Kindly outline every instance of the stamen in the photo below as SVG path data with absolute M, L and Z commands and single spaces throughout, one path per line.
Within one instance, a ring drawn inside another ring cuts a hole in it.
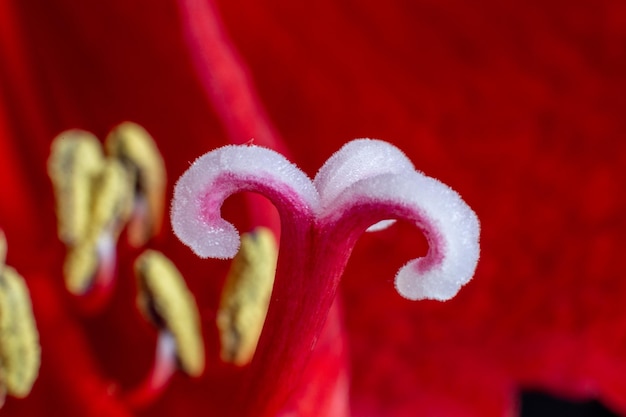
M 39 337 L 33 314 L 31 301 L 28 289 L 23 278 L 12 268 L 5 264 L 7 248 L 6 237 L 0 229 L 0 408 L 4 402 L 6 393 L 19 398 L 25 398 L 30 392 L 39 372 L 41 351 L 39 341 Z
M 153 140 L 144 129 L 134 123 L 123 123 L 110 133 L 106 143 L 108 157 L 104 158 L 99 141 L 90 133 L 78 130 L 66 131 L 55 138 L 47 167 L 55 189 L 60 238 L 69 247 L 64 269 L 67 290 L 77 295 L 89 295 L 90 304 L 99 305 L 107 299 L 114 280 L 117 240 L 123 228 L 127 225 L 130 244 L 140 246 L 157 233 L 162 223 L 165 186 L 165 171 L 163 161 Z
M 90 221 L 93 193 L 94 189 L 93 184 L 103 168 L 104 159 L 99 142 L 92 134 L 79 130 L 71 130 L 62 133 L 54 139 L 48 164 L 48 172 L 55 190 L 57 207 L 58 229 L 59 238 L 66 244 L 71 245 L 75 244 L 84 238 Z
M 85 294 L 99 279 L 103 285 L 112 282 L 116 264 L 115 243 L 130 212 L 132 194 L 125 169 L 117 160 L 105 160 L 101 174 L 94 184 L 93 208 L 88 230 L 83 239 L 68 252 L 64 269 L 67 289 L 72 293 L 78 295 Z
M 118 159 L 122 162 L 132 177 L 136 193 L 135 209 L 128 229 L 129 243 L 136 247 L 142 247 L 150 238 L 158 233 L 161 227 L 164 208 L 164 200 L 166 180 L 164 162 L 152 138 L 145 129 L 135 123 L 125 122 L 116 127 L 109 135 L 106 140 L 106 149 L 109 155 Z
M 159 328 L 170 333 L 176 341 L 176 353 L 182 370 L 188 375 L 194 377 L 200 376 L 204 370 L 205 363 L 204 348 L 200 327 L 199 314 L 193 295 L 187 287 L 182 276 L 173 263 L 160 252 L 152 250 L 147 250 L 136 260 L 135 269 L 139 290 L 137 301 L 138 306 L 144 315 Z
M 140 409 L 152 403 L 168 385 L 175 371 L 179 368 L 188 375 L 194 377 L 200 376 L 204 370 L 205 363 L 204 348 L 199 321 L 199 315 L 195 301 L 182 276 L 173 263 L 158 251 L 147 250 L 135 260 L 135 273 L 138 285 L 137 305 L 144 316 L 157 327 L 159 331 L 153 367 L 142 383 L 124 395 L 125 402 L 133 409 Z
M 32 310 L 32 306 L 28 290 L 23 278 L 11 267 L 5 266 L 0 275 L 0 384 L 7 393 L 19 398 L 24 398 L 29 394 L 39 371 L 40 361 L 40 351 L 39 338 Z
M 248 364 L 252 359 L 258 343 L 266 316 L 274 281 L 278 251 L 277 245 L 272 232 L 268 229 L 260 227 L 250 233 L 246 233 L 241 236 L 241 246 L 237 254 L 234 258 L 224 286 L 217 315 L 217 324 L 220 334 L 222 360 L 241 366 Z

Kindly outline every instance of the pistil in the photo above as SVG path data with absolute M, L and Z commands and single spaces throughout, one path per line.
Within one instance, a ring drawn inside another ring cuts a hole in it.
M 228 258 L 236 255 L 239 245 L 239 236 L 234 226 L 221 218 L 220 208 L 225 199 L 240 190 L 261 193 L 274 203 L 281 217 L 281 250 L 272 297 L 265 324 L 250 370 L 249 386 L 241 393 L 247 399 L 233 415 L 271 416 L 279 412 L 302 371 L 321 331 L 349 256 L 360 234 L 373 225 L 381 226 L 381 221 L 396 219 L 408 221 L 424 232 L 430 246 L 427 256 L 409 262 L 396 276 L 396 288 L 401 295 L 412 300 L 428 298 L 442 300 L 451 299 L 472 276 L 479 256 L 479 223 L 474 213 L 453 190 L 441 183 L 418 172 L 402 152 L 386 142 L 364 139 L 348 143 L 322 166 L 314 181 L 276 152 L 254 146 L 227 146 L 209 153 L 198 159 L 179 180 L 175 189 L 172 211 L 172 221 L 176 235 L 200 257 Z

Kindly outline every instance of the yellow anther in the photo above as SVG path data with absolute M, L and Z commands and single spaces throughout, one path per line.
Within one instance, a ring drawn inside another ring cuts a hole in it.
M 64 266 L 65 285 L 72 294 L 82 294 L 90 287 L 103 260 L 102 253 L 107 250 L 115 250 L 115 242 L 131 212 L 132 206 L 132 195 L 131 184 L 128 180 L 128 175 L 121 163 L 113 159 L 106 159 L 98 179 L 93 183 L 93 205 L 86 235 L 78 242 L 69 249 Z
M 191 376 L 198 376 L 202 374 L 205 365 L 204 346 L 201 332 L 199 315 L 195 299 L 187 287 L 181 274 L 172 262 L 160 252 L 152 250 L 147 250 L 135 261 L 135 273 L 137 278 L 139 290 L 137 302 L 140 309 L 144 315 L 158 326 L 164 326 L 175 337 L 178 357 L 182 370 Z
M 147 131 L 140 126 L 130 122 L 125 122 L 116 127 L 109 135 L 106 140 L 106 150 L 109 155 L 118 159 L 122 162 L 134 179 L 136 195 L 136 217 L 129 225 L 128 235 L 130 244 L 136 247 L 141 247 L 152 236 L 156 235 L 160 229 L 164 210 L 164 205 L 166 178 L 164 162 L 154 141 Z
M 13 268 L 6 266 L 0 276 L 0 371 L 1 379 L 0 384 L 4 386 L 7 392 L 11 395 L 22 398 L 28 395 L 39 372 L 40 360 L 40 351 L 39 338 L 33 314 L 29 293 L 23 279 Z
M 84 237 L 69 250 L 64 267 L 64 273 L 67 289 L 74 294 L 83 294 L 90 286 L 94 279 L 102 261 L 102 252 L 115 250 L 115 243 L 119 234 L 130 214 L 132 203 L 132 192 L 127 173 L 121 163 L 113 159 L 107 159 L 98 178 L 93 184 L 93 205 L 87 231 Z
M 79 130 L 70 130 L 57 135 L 52 144 L 50 157 L 48 161 L 48 172 L 55 190 L 57 206 L 58 230 L 59 238 L 67 244 L 73 244 L 82 239 L 87 232 L 92 204 L 93 183 L 98 176 L 103 166 L 104 159 L 99 142 L 96 137 L 87 132 Z
M 91 220 L 88 232 L 89 239 L 93 239 L 103 233 L 110 233 L 117 238 L 129 217 L 132 209 L 132 186 L 127 173 L 120 161 L 112 159 L 107 159 L 101 174 L 98 179 L 95 186 L 94 203 Z
M 240 250 L 233 260 L 221 297 L 219 309 L 217 315 L 217 324 L 220 334 L 222 360 L 241 366 L 248 364 L 254 355 L 263 327 L 268 308 L 274 281 L 278 252 L 276 241 L 272 232 L 268 229 L 261 227 L 252 232 L 241 235 L 241 246 Z

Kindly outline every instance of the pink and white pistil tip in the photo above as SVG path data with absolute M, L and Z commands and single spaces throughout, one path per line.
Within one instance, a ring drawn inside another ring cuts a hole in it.
M 255 146 L 225 146 L 199 157 L 179 180 L 175 188 L 171 217 L 175 234 L 199 256 L 205 258 L 232 258 L 239 249 L 239 234 L 233 225 L 222 218 L 220 211 L 224 199 L 240 191 L 256 192 L 268 198 L 276 206 L 281 218 L 281 243 L 273 295 L 263 331 L 251 368 L 250 384 L 263 377 L 263 388 L 249 386 L 247 406 L 262 416 L 271 415 L 279 409 L 306 362 L 306 353 L 311 351 L 320 332 L 351 251 L 361 233 L 386 227 L 396 219 L 414 224 L 427 238 L 429 249 L 426 256 L 412 260 L 399 270 L 395 278 L 395 286 L 399 294 L 411 300 L 428 299 L 449 300 L 473 277 L 479 256 L 479 222 L 476 215 L 457 193 L 444 184 L 419 172 L 400 150 L 383 140 L 357 139 L 346 144 L 323 165 L 313 181 L 297 167 L 272 150 Z

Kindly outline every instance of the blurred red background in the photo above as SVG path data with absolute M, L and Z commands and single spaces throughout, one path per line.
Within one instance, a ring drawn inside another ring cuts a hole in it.
M 523 389 L 537 389 L 570 399 L 598 399 L 619 414 L 626 415 L 626 265 L 623 261 L 626 199 L 626 4 L 616 1 L 332 1 L 310 3 L 229 0 L 217 4 L 225 26 L 248 69 L 263 106 L 295 162 L 310 176 L 340 145 L 357 136 L 385 139 L 405 151 L 417 168 L 457 189 L 482 220 L 482 255 L 475 278 L 451 302 L 408 302 L 395 293 L 392 279 L 398 267 L 426 249 L 419 233 L 402 225 L 362 238 L 351 259 L 341 288 L 351 377 L 351 401 L 353 416 L 503 416 L 519 407 L 518 396 Z M 122 280 L 115 304 L 99 317 L 85 318 L 73 309 L 59 279 L 63 249 L 56 238 L 52 191 L 45 169 L 51 139 L 65 128 L 81 127 L 102 136 L 123 119 L 140 123 L 154 135 L 165 158 L 171 186 L 194 158 L 229 140 L 206 96 L 184 36 L 184 21 L 174 1 L 92 3 L 58 0 L 43 3 L 8 1 L 0 3 L 0 223 L 9 243 L 8 262 L 36 285 L 33 296 L 44 349 L 42 375 L 29 400 L 10 400 L 1 412 L 7 415 L 41 415 L 52 407 L 68 415 L 93 415 L 93 404 L 109 403 L 105 380 L 114 379 L 130 386 L 146 368 L 153 339 L 133 309 L 131 279 Z M 197 260 L 171 236 L 168 226 L 158 245 L 175 257 L 204 309 L 215 309 L 220 280 L 227 265 Z M 216 382 L 192 382 L 176 379 L 159 404 L 140 415 L 205 415 L 220 411 L 220 393 L 210 394 Z M 78 338 L 79 349 L 56 339 L 67 329 Z M 207 324 L 208 355 L 217 355 L 214 330 Z M 77 368 L 69 383 L 58 376 L 67 366 Z M 87 393 L 75 392 L 83 377 L 93 383 Z M 101 415 L 118 415 L 117 405 L 100 407 Z M 219 379 L 227 370 L 220 368 L 207 378 Z M 120 259 L 129 266 L 135 253 Z

